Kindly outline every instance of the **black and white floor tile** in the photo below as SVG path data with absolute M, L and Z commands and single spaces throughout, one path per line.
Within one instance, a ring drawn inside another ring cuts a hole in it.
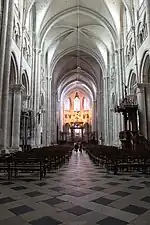
M 115 175 L 107 174 L 105 170 L 93 164 L 90 160 L 87 154 L 84 152 L 82 153 L 73 153 L 70 161 L 61 168 L 48 174 L 46 178 L 41 181 L 39 179 L 36 175 L 20 177 L 15 180 L 8 181 L 1 176 L 0 179 L 0 225 L 80 225 L 94 225 L 98 224 L 103 225 L 150 225 L 150 177 L 145 177 L 144 175 L 134 174 Z

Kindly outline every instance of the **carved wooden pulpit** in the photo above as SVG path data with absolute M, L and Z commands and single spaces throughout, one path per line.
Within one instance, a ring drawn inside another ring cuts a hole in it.
M 122 113 L 122 114 L 124 118 L 124 130 L 119 133 L 119 138 L 122 144 L 122 148 L 129 151 L 134 149 L 134 142 L 135 138 L 138 133 L 138 124 L 137 115 L 138 107 L 135 96 L 129 95 L 127 95 L 127 86 L 125 86 L 125 96 L 118 107 L 117 105 L 114 111 L 118 113 Z

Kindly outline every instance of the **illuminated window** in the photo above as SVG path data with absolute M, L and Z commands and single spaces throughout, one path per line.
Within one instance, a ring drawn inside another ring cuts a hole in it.
M 89 110 L 90 109 L 89 100 L 88 98 L 84 98 L 83 106 L 85 111 Z
M 77 91 L 76 94 L 74 101 L 74 111 L 76 112 L 80 112 L 80 101 Z
M 64 109 L 67 111 L 71 110 L 70 109 L 70 99 L 69 98 L 65 101 L 64 105 Z

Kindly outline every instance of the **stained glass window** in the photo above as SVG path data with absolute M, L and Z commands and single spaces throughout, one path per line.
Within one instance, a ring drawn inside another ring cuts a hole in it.
M 88 98 L 84 98 L 83 106 L 85 111 L 89 110 L 90 109 L 89 100 Z
M 67 111 L 71 110 L 70 109 L 70 99 L 69 98 L 65 101 L 64 105 L 64 109 Z
M 78 95 L 77 92 L 74 100 L 74 111 L 76 112 L 80 112 L 80 100 Z

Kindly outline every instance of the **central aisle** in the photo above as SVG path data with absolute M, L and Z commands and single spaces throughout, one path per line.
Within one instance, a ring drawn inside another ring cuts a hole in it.
M 77 153 L 73 152 L 69 162 L 57 171 L 47 175 L 47 178 L 41 181 L 33 179 L 27 179 L 8 182 L 0 180 L 0 225 L 55 225 L 59 224 L 64 225 L 94 225 L 98 224 L 103 225 L 124 225 L 128 224 L 133 225 L 150 225 L 150 178 L 139 177 L 135 176 L 121 176 L 107 175 L 105 169 L 101 169 L 93 164 L 86 153 Z

